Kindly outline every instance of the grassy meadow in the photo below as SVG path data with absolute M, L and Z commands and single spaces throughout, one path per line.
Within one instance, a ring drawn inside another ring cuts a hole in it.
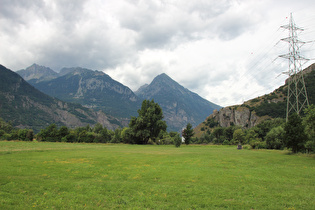
M 18 142 L 0 141 L 0 209 L 94 209 L 99 208 L 112 209 L 116 208 L 129 209 L 256 209 L 315 209 L 315 157 L 304 155 L 290 155 L 285 151 L 261 150 L 237 150 L 235 146 L 191 145 L 178 148 L 171 146 L 132 145 L 114 144 L 91 144 L 28 142 Z

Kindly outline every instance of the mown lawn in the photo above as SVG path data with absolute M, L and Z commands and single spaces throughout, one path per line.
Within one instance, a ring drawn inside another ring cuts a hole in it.
M 260 150 L 237 150 L 235 146 L 203 146 L 191 145 L 178 148 L 171 146 L 153 146 L 106 144 L 81 144 L 59 143 L 11 142 L 1 141 L 0 146 L 0 209 L 29 209 L 33 208 L 42 209 L 91 209 L 100 208 L 111 209 L 115 208 L 140 209 L 146 208 L 151 209 L 253 209 L 315 209 L 315 158 L 307 155 L 290 155 L 284 151 Z

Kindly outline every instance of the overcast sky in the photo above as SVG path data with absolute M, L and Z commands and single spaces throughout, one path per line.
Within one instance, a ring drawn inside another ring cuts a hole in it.
M 150 83 L 156 75 L 165 73 L 182 85 L 210 101 L 222 106 L 240 104 L 244 101 L 270 92 L 284 83 L 287 76 L 281 73 L 288 70 L 288 61 L 276 56 L 288 53 L 288 43 L 278 41 L 288 36 L 288 32 L 279 26 L 289 24 L 290 13 L 292 12 L 295 23 L 305 30 L 298 33 L 300 39 L 307 41 L 315 40 L 315 0 L 196 0 L 192 1 L 184 0 L 0 0 L 0 63 L 10 69 L 15 70 L 23 69 L 35 63 L 46 66 L 58 71 L 63 67 L 83 67 L 96 70 L 102 70 L 114 79 L 135 90 L 145 83 Z M 301 55 L 315 59 L 315 44 L 312 42 L 301 47 Z M 305 67 L 315 61 L 311 60 L 303 66 Z

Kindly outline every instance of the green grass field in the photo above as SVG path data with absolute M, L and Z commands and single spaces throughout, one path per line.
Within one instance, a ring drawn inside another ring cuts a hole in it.
M 33 208 L 42 209 L 93 209 L 100 208 L 111 209 L 115 208 L 132 209 L 231 209 L 315 209 L 315 156 L 299 155 L 290 155 L 285 151 L 259 150 L 237 150 L 235 146 L 203 146 L 191 145 L 178 148 L 171 146 L 165 146 L 102 144 L 39 143 L 35 142 L 11 142 L 1 141 L 0 146 L 0 209 L 29 209 Z

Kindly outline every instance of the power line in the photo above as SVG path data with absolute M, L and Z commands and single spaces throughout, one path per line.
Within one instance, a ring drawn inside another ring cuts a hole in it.
M 255 55 L 247 65 L 247 66 L 243 72 L 236 77 L 240 79 L 236 79 L 228 85 L 225 89 L 232 89 L 237 84 L 241 84 L 243 81 L 247 82 L 251 80 L 255 80 L 259 83 L 263 83 L 270 78 L 274 82 L 269 86 L 269 90 L 270 89 L 281 81 L 283 80 L 277 79 L 275 70 L 278 69 L 278 74 L 281 73 L 281 68 L 283 72 L 283 67 L 284 61 L 278 60 L 276 56 L 279 53 L 275 53 L 275 59 L 271 59 L 269 55 L 274 50 L 281 47 L 283 50 L 283 46 L 278 46 L 282 43 L 280 41 L 276 41 L 273 39 L 271 43 L 267 45 L 263 45 L 264 47 L 259 49 L 259 51 L 251 54 L 250 56 Z M 305 47 L 302 52 L 308 54 L 312 53 L 314 51 L 313 47 L 314 43 L 314 40 L 309 42 L 304 43 L 312 43 L 309 47 Z M 286 29 L 280 27 L 272 36 L 279 40 L 280 38 L 278 32 L 282 32 L 286 30 Z M 307 27 L 307 33 L 302 34 L 313 34 L 315 30 L 309 30 L 315 27 Z M 246 97 L 254 95 L 258 92 L 266 91 L 266 88 L 262 88 L 261 90 L 255 90 L 255 92 Z M 314 20 L 312 23 L 312 18 L 305 19 L 304 17 L 303 22 L 310 23 L 314 24 Z M 300 55 L 302 59 L 305 56 Z M 301 63 L 302 67 L 305 63 Z M 270 40 L 269 38 L 265 40 Z M 312 58 L 308 60 L 313 60 Z
M 280 55 L 280 57 L 285 58 L 289 60 L 289 71 L 285 72 L 290 76 L 288 83 L 287 106 L 286 117 L 286 121 L 288 118 L 294 112 L 298 114 L 305 108 L 309 105 L 303 74 L 302 69 L 302 62 L 307 60 L 309 60 L 300 55 L 300 48 L 306 43 L 298 39 L 297 35 L 297 31 L 303 31 L 303 29 L 297 27 L 294 21 L 291 12 L 290 17 L 290 21 L 288 25 L 281 26 L 289 31 L 289 37 L 281 39 L 281 40 L 289 43 L 289 54 Z

